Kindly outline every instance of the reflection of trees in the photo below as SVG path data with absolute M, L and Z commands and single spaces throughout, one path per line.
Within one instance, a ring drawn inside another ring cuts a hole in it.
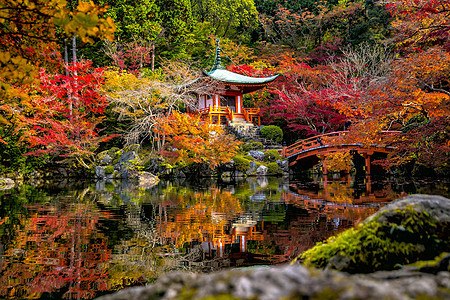
M 62 289 L 66 292 L 60 292 L 64 298 L 78 298 L 85 299 L 92 298 L 98 291 L 107 290 L 107 271 L 104 263 L 110 259 L 110 252 L 107 246 L 107 238 L 98 231 L 99 222 L 100 218 L 106 218 L 110 215 L 97 209 L 92 202 L 82 202 L 74 203 L 67 199 L 59 199 L 57 201 L 43 205 L 38 204 L 28 206 L 28 213 L 21 216 L 21 228 L 17 228 L 15 238 L 5 251 L 0 280 L 0 293 L 3 297 L 23 299 L 30 298 L 38 298 L 44 293 L 50 293 Z
M 169 194 L 166 196 L 172 204 L 176 204 L 175 208 L 168 211 L 168 215 L 160 217 L 156 225 L 157 231 L 163 242 L 163 244 L 174 243 L 176 248 L 182 248 L 184 243 L 194 241 L 203 241 L 204 239 L 215 240 L 223 238 L 227 238 L 227 233 L 230 229 L 230 222 L 237 217 L 238 214 L 243 212 L 241 206 L 240 200 L 235 197 L 229 192 L 216 189 L 212 189 L 208 192 L 202 193 L 194 192 L 182 195 L 176 194 Z

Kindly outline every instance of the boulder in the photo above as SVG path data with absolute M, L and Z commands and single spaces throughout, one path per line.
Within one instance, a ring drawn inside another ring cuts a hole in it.
M 251 151 L 249 151 L 248 155 L 252 156 L 255 160 L 260 161 L 264 161 L 264 152 L 253 150 Z
M 256 175 L 260 176 L 264 176 L 267 175 L 268 168 L 266 166 L 262 165 L 258 167 L 256 171 Z
M 287 160 L 276 160 L 276 162 L 280 168 L 283 172 L 287 172 L 289 171 L 289 167 L 288 162 Z
M 319 244 L 303 253 L 299 259 L 308 265 L 321 268 L 329 268 L 352 273 L 367 273 L 382 270 L 394 270 L 400 266 L 419 261 L 432 259 L 444 252 L 450 252 L 450 241 L 448 234 L 450 227 L 450 199 L 441 196 L 423 195 L 413 195 L 397 200 L 384 207 L 356 227 L 348 230 Z
M 142 172 L 139 176 L 139 183 L 140 187 L 147 189 L 152 187 L 158 184 L 160 180 L 159 179 L 158 177 L 148 172 Z
M 107 167 L 101 166 L 96 166 L 95 171 L 96 176 L 97 178 L 101 178 L 101 179 L 105 178 L 105 168 Z
M 110 155 L 106 153 L 98 162 L 99 165 L 102 166 L 106 166 L 112 163 L 113 159 L 109 156 Z
M 251 175 L 255 173 L 258 167 L 257 163 L 253 161 L 250 161 L 249 168 L 246 173 L 247 175 Z
M 122 165 L 125 164 L 130 165 L 130 166 L 140 161 L 139 157 L 135 151 L 130 151 L 128 152 L 124 152 L 121 156 L 118 163 Z
M 312 270 L 300 265 L 285 265 L 285 266 L 266 268 L 238 269 L 223 271 L 211 274 L 199 274 L 176 272 L 163 275 L 153 284 L 146 287 L 131 288 L 120 291 L 114 294 L 102 296 L 97 300 L 125 300 L 132 299 L 136 300 L 153 299 L 294 299 L 362 299 L 366 300 L 385 299 L 433 299 L 449 299 L 450 295 L 449 283 L 450 277 L 450 272 L 441 272 L 437 274 L 432 274 L 407 271 L 397 272 L 393 280 L 391 272 L 369 275 L 351 275 L 335 271 L 328 271 Z

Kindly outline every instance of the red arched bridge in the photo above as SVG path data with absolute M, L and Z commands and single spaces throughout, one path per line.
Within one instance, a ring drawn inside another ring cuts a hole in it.
M 344 137 L 350 132 L 346 131 L 341 131 L 315 136 L 298 142 L 283 148 L 281 155 L 289 160 L 290 166 L 292 166 L 301 161 L 310 161 L 315 159 L 318 163 L 319 158 L 323 158 L 332 153 L 343 151 L 356 151 L 365 158 L 365 169 L 367 174 L 370 174 L 370 158 L 375 153 L 390 153 L 393 149 L 393 147 L 386 146 L 382 141 L 388 136 L 400 133 L 399 131 L 385 131 L 381 132 L 378 144 L 373 143 L 369 145 L 354 141 L 349 141 Z M 327 170 L 324 168 L 322 173 L 327 174 Z

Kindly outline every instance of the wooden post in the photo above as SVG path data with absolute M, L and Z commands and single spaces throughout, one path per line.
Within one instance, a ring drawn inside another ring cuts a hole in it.
M 371 194 L 372 193 L 371 188 L 371 178 L 370 176 L 366 176 L 366 180 L 365 178 L 366 184 L 366 190 L 367 196 Z
M 370 175 L 371 173 L 371 164 L 370 157 L 371 157 L 368 153 L 364 153 L 363 156 L 365 159 L 365 171 L 366 175 Z

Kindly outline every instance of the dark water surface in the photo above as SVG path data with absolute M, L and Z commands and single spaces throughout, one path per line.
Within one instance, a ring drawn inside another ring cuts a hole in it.
M 219 184 L 213 180 L 194 183 L 180 182 L 162 182 L 152 189 L 144 190 L 123 182 L 114 183 L 59 183 L 39 188 L 25 186 L 0 192 L 0 299 L 88 299 L 129 286 L 140 285 L 153 281 L 164 272 L 179 269 L 206 272 L 231 267 L 278 264 L 288 262 L 316 243 L 358 223 L 393 199 L 413 193 L 439 194 L 449 197 L 449 182 L 436 180 L 411 182 L 397 180 L 343 177 L 332 179 L 311 178 L 300 180 L 290 180 L 279 178 L 250 178 L 234 184 Z

